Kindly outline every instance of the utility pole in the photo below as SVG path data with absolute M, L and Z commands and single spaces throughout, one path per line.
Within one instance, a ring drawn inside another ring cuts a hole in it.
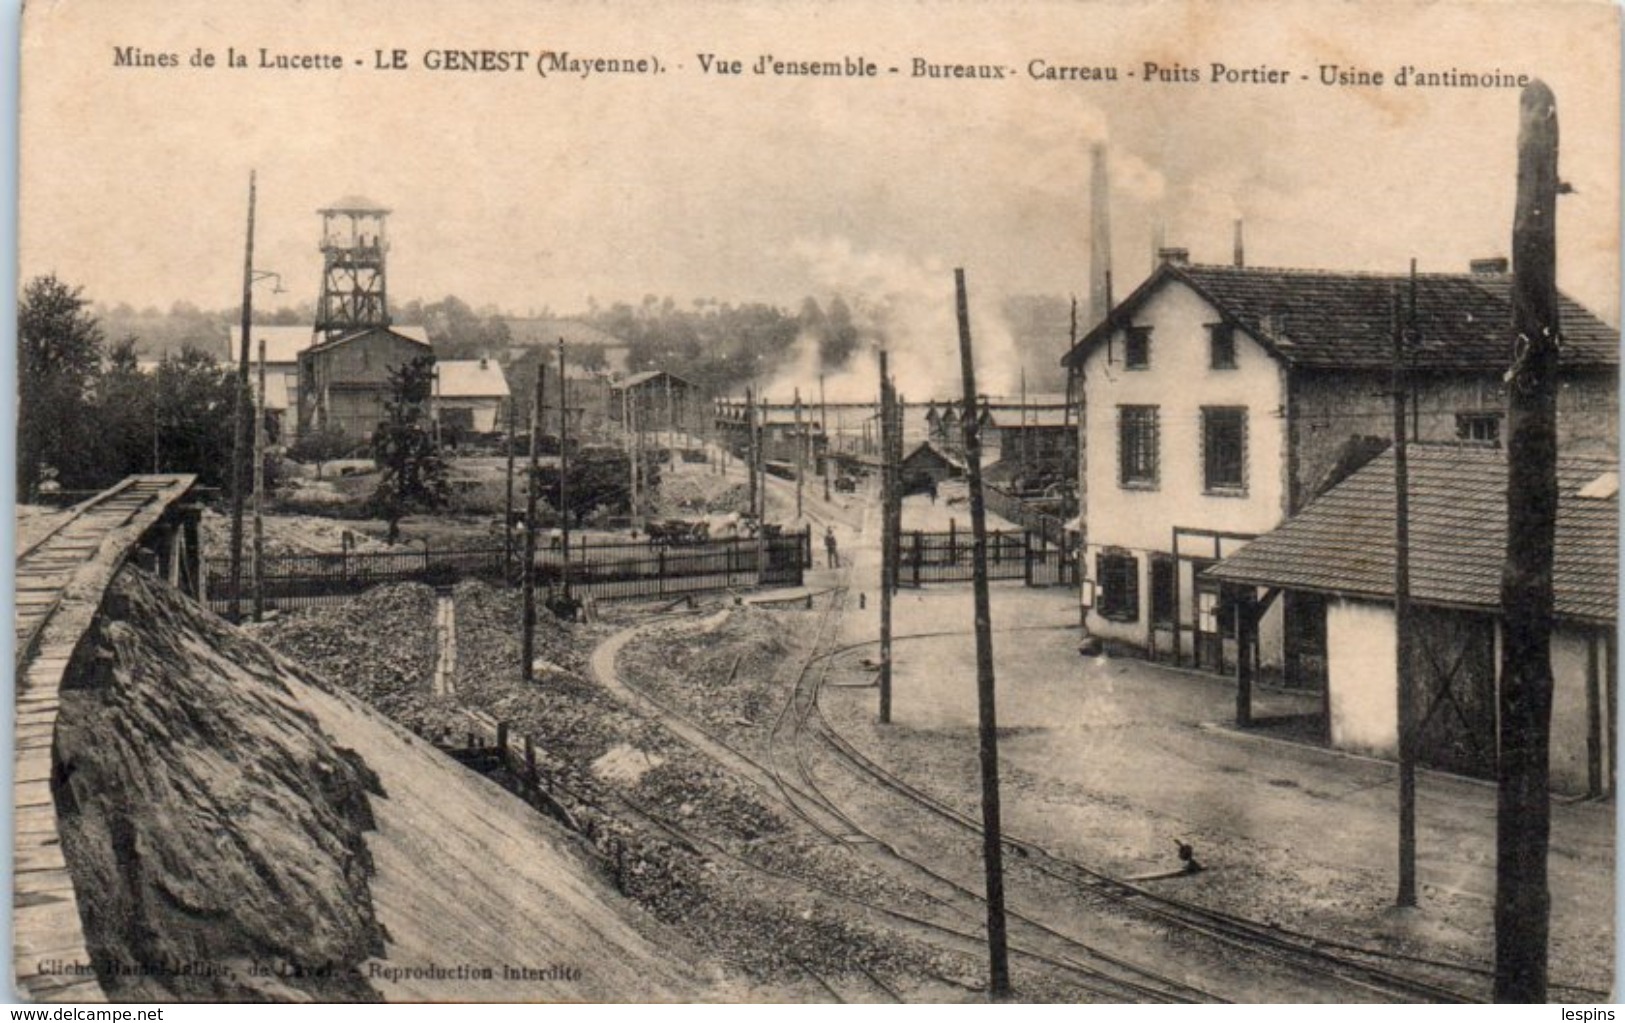
M 246 483 L 244 462 L 250 442 L 248 435 L 250 340 L 252 314 L 253 254 L 256 190 L 256 173 L 251 169 L 249 192 L 241 312 L 241 336 L 234 416 L 234 442 L 232 452 L 232 504 L 230 534 L 230 597 L 227 616 L 235 623 L 241 620 L 244 493 Z
M 1416 875 L 1416 823 L 1414 693 L 1412 638 L 1413 627 L 1410 605 L 1408 505 L 1408 467 L 1406 401 L 1408 383 L 1406 370 L 1408 326 L 1402 323 L 1397 290 L 1391 292 L 1392 373 L 1395 491 L 1395 577 L 1396 689 L 1397 709 L 1396 722 L 1399 775 L 1398 884 L 1396 906 L 1414 908 L 1417 904 Z
M 748 461 L 748 506 L 752 516 L 757 515 L 757 504 L 756 452 L 757 436 L 755 422 L 756 408 L 752 387 L 747 386 L 745 392 L 745 423 L 747 438 L 746 450 Z
M 798 522 L 803 519 L 804 478 L 806 473 L 805 454 L 805 436 L 803 430 L 802 407 L 799 386 L 794 389 L 794 419 L 796 455 L 796 515 Z
M 995 1001 L 1009 997 L 1010 988 L 1004 900 L 994 672 L 989 585 L 987 571 L 987 532 L 981 465 L 980 426 L 975 412 L 976 390 L 964 270 L 955 269 L 955 280 L 965 412 L 962 421 L 965 461 L 970 493 L 973 545 L 975 625 L 984 849 L 986 880 L 987 929 L 990 963 L 990 993 Z
M 545 374 L 545 361 L 538 359 L 529 427 L 529 443 L 524 553 L 524 563 L 522 567 L 522 680 L 527 683 L 534 681 L 536 608 L 535 603 L 536 573 L 536 528 L 539 482 L 539 435 L 542 415 Z
M 263 571 L 264 541 L 263 518 L 264 408 L 266 381 L 265 358 L 265 340 L 262 336 L 258 342 L 257 391 L 254 404 L 253 491 L 254 495 L 252 564 L 253 616 L 256 622 L 263 620 L 264 606 Z
M 1526 86 L 1521 94 L 1517 186 L 1512 248 L 1514 361 L 1508 375 L 1508 419 L 1507 548 L 1501 588 L 1504 641 L 1502 650 L 1499 734 L 1494 998 L 1498 1002 L 1545 1002 L 1547 998 L 1550 899 L 1547 871 L 1550 823 L 1549 752 L 1553 681 L 1549 646 L 1553 620 L 1553 571 L 1557 497 L 1556 464 L 1556 393 L 1560 326 L 1555 279 L 1556 198 L 1565 188 L 1558 179 L 1558 124 L 1554 94 L 1538 79 Z
M 568 426 L 568 392 L 565 368 L 565 341 L 560 337 L 558 342 L 560 426 L 559 440 L 560 446 L 560 490 L 561 546 L 562 565 L 561 572 L 562 592 L 567 604 L 571 599 L 569 471 L 570 466 L 567 434 Z
M 825 441 L 822 476 L 823 480 L 823 496 L 827 505 L 831 500 L 830 480 L 831 458 L 833 450 L 831 443 L 831 434 L 825 390 L 825 375 L 820 371 L 819 382 L 820 414 L 820 430 Z
M 507 439 L 506 484 L 504 527 L 505 532 L 504 579 L 506 584 L 511 584 L 513 578 L 512 567 L 514 541 L 513 532 L 515 452 L 516 435 L 516 403 L 511 396 L 508 400 L 507 417 Z
M 879 723 L 891 723 L 892 681 L 892 607 L 894 586 L 893 565 L 891 554 L 893 547 L 893 518 L 891 514 L 894 486 L 891 443 L 891 387 L 888 372 L 888 356 L 885 347 L 879 350 L 880 399 L 882 522 L 881 553 L 879 713 Z
M 629 517 L 635 529 L 638 523 L 639 489 L 638 454 L 634 437 L 633 407 L 629 395 L 630 389 L 623 384 L 622 391 L 622 423 L 628 457 L 629 473 Z
M 765 457 L 765 426 L 767 419 L 768 405 L 765 393 L 761 399 L 759 426 L 754 451 L 753 472 L 757 478 L 755 493 L 759 502 L 757 522 L 756 549 L 758 572 L 758 585 L 762 580 L 762 576 L 767 568 L 766 554 L 767 550 L 766 535 L 766 487 L 764 467 Z

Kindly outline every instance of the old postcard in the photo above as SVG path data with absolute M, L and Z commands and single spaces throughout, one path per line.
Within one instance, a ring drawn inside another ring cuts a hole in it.
M 852 0 L 440 4 L 429 0 L 38 0 L 22 19 L 17 383 L 13 958 L 16 997 L 44 1001 L 1087 1003 L 1610 1001 L 1614 987 L 1620 253 L 1619 11 L 1607 3 Z

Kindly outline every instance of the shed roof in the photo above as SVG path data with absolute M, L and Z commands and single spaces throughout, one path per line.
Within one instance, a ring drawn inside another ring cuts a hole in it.
M 509 396 L 510 392 L 505 376 L 498 362 L 491 359 L 474 359 L 470 360 L 441 360 L 436 363 L 438 377 L 436 392 L 442 398 L 504 398 Z
M 1294 366 L 1329 369 L 1387 369 L 1391 363 L 1392 303 L 1396 290 L 1402 303 L 1409 301 L 1411 275 L 1166 263 L 1160 267 L 1062 359 L 1071 366 L 1131 317 L 1158 291 L 1174 281 L 1189 286 L 1273 354 Z M 1513 276 L 1500 273 L 1434 273 L 1415 276 L 1417 322 L 1422 342 L 1411 358 L 1421 370 L 1504 370 L 1510 361 Z M 1566 368 L 1618 368 L 1619 332 L 1569 297 L 1559 296 L 1563 345 L 1560 363 Z
M 1411 596 L 1417 603 L 1499 610 L 1501 568 L 1506 552 L 1506 453 L 1495 449 L 1415 444 L 1408 447 Z M 1209 576 L 1230 582 L 1388 599 L 1394 596 L 1394 464 L 1390 449 L 1278 528 L 1248 543 L 1208 571 Z M 1614 621 L 1617 607 L 1618 493 L 1599 486 L 1604 497 L 1580 497 L 1579 491 L 1618 467 L 1605 460 L 1561 459 L 1558 468 L 1559 499 L 1554 576 L 1556 611 L 1560 617 Z

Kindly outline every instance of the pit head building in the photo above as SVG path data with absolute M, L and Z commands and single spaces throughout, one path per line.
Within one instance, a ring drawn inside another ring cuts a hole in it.
M 383 417 L 390 392 L 389 373 L 420 356 L 432 354 L 430 344 L 422 328 L 393 326 L 387 299 L 386 261 L 389 248 L 385 225 L 391 210 L 362 196 L 347 196 L 317 211 L 323 221 L 320 242 L 323 266 L 313 345 L 299 353 L 299 434 L 333 429 L 358 442 L 368 440 Z

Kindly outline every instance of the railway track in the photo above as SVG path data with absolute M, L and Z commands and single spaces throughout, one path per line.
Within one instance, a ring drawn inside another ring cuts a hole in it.
M 1395 969 L 1398 964 L 1483 985 L 1494 973 L 1487 966 L 1410 955 L 1339 941 L 1273 925 L 1191 903 L 1109 875 L 1058 855 L 1038 843 L 1005 833 L 1003 845 L 1017 855 L 1006 860 L 1007 869 L 1030 871 L 1073 887 L 1104 902 L 1189 933 L 1202 935 L 1237 951 L 1330 978 L 1385 997 L 1418 999 L 1431 1002 L 1474 1003 L 1488 1000 L 1481 993 Z M 967 833 L 981 836 L 981 821 L 919 789 L 861 752 L 829 722 L 815 696 L 811 703 L 816 737 L 850 768 L 920 809 Z M 1608 993 L 1576 985 L 1554 982 L 1552 987 L 1594 999 L 1607 999 Z M 855 649 L 871 644 L 857 644 L 829 651 L 828 658 Z
M 774 738 L 767 756 L 755 757 L 700 727 L 687 716 L 616 675 L 610 687 L 632 694 L 642 708 L 675 733 L 752 782 L 814 832 L 830 842 L 871 852 L 874 860 L 934 910 L 930 917 L 916 914 L 849 893 L 822 880 L 768 867 L 683 828 L 675 828 L 684 839 L 764 876 L 805 886 L 971 954 L 982 951 L 985 904 L 980 893 L 894 847 L 879 835 L 863 827 L 824 794 L 810 774 L 798 740 L 815 708 L 816 686 L 809 683 L 835 637 L 833 622 L 841 603 L 833 598 L 820 614 L 812 649 L 801 659 L 773 727 Z M 1112 1001 L 1203 1002 L 1223 1001 L 1216 994 L 1116 956 L 1029 917 L 1013 913 L 1012 956 L 1064 975 L 1073 986 Z M 614 670 L 608 659 L 595 654 L 595 667 L 602 678 Z M 661 830 L 674 830 L 670 822 L 661 822 Z
M 189 487 L 192 477 L 164 476 L 133 476 L 72 508 L 62 520 L 19 552 L 16 559 L 15 662 L 19 667 L 32 656 L 43 628 L 61 603 L 63 592 L 77 569 L 97 557 L 107 536 L 131 522 L 154 502 L 171 500 L 174 490 Z

